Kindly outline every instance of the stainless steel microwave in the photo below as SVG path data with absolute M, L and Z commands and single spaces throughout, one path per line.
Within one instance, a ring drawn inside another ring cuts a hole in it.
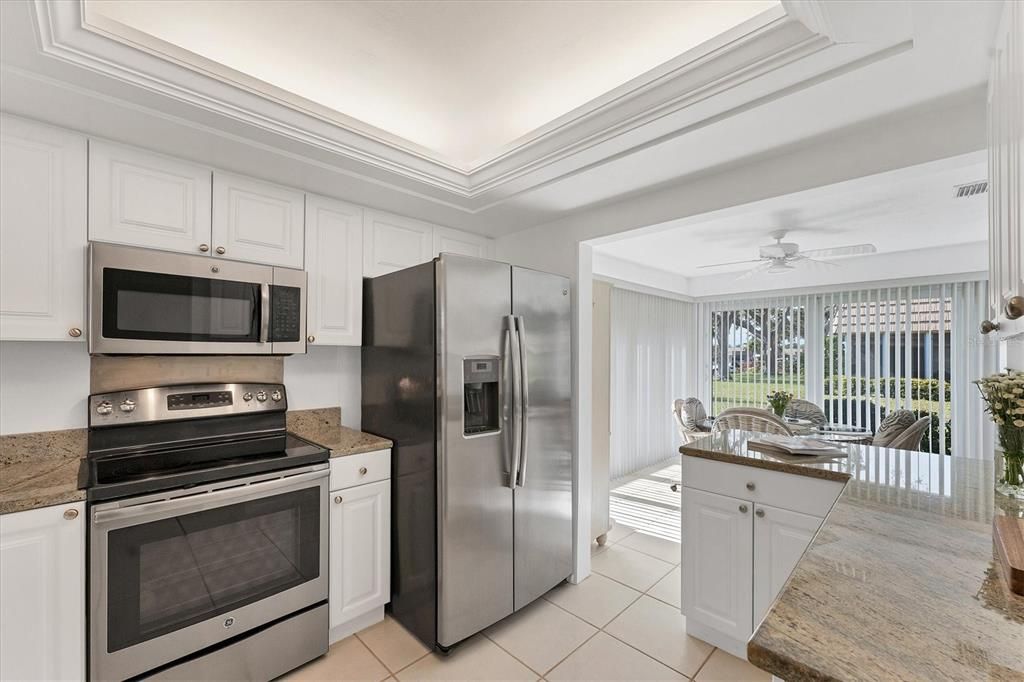
M 89 248 L 89 353 L 94 354 L 251 354 L 276 355 L 306 352 L 306 272 L 299 270 L 109 244 L 92 243 Z

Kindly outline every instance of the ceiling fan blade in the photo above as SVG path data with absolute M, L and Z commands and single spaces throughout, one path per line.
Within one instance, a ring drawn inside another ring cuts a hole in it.
M 697 269 L 701 269 L 719 267 L 743 264 L 756 263 L 761 262 L 761 259 L 751 259 L 753 260 L 748 260 L 729 262 L 698 266 Z
M 774 265 L 774 261 L 766 261 L 751 269 L 744 272 L 737 277 L 737 281 L 746 279 L 752 276 L 766 271 Z
M 830 267 L 839 267 L 840 264 L 807 257 L 807 256 L 802 253 L 794 257 L 790 262 L 797 262 L 818 265 L 822 265 Z
M 872 244 L 858 244 L 845 246 L 821 249 L 814 249 L 800 252 L 800 255 L 813 258 L 817 257 L 822 258 L 870 254 L 877 253 L 877 248 Z

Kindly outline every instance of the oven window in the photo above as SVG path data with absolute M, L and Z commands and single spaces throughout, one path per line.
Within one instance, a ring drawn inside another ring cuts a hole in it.
M 103 335 L 107 338 L 140 339 L 173 341 L 254 342 L 259 340 L 260 318 L 260 287 L 258 283 L 240 282 L 117 269 L 105 268 L 103 274 Z
M 106 583 L 108 615 L 108 652 L 117 651 L 238 608 L 317 578 L 320 564 L 320 486 L 110 531 L 108 535 L 108 573 Z

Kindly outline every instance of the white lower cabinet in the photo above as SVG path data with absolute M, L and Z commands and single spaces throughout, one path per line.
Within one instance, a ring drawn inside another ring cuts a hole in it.
M 746 658 L 746 644 L 780 592 L 844 486 L 841 482 L 823 480 L 684 456 L 681 493 L 682 525 L 682 611 L 686 617 L 688 633 L 741 658 Z M 723 490 L 743 496 L 726 495 Z
M 753 627 L 759 624 L 791 574 L 822 522 L 821 518 L 771 506 L 757 504 L 755 508 L 753 528 L 753 549 L 754 563 L 753 586 Z
M 331 641 L 336 641 L 383 619 L 383 607 L 390 599 L 390 499 L 391 483 L 389 478 L 369 483 L 331 490 L 330 539 L 330 589 L 329 602 Z M 335 468 L 344 468 L 344 458 L 332 459 L 332 475 Z M 390 461 L 389 452 L 383 451 L 373 455 L 384 455 Z
M 750 634 L 752 618 L 751 606 L 752 590 L 750 575 L 753 558 L 752 525 L 750 503 L 730 497 L 697 490 L 687 490 L 683 500 L 683 513 L 686 524 L 683 545 L 683 562 L 690 570 L 683 571 L 683 611 L 692 619 L 699 617 L 702 622 L 731 637 L 744 638 Z
M 81 502 L 0 515 L 0 680 L 85 680 L 85 503 Z

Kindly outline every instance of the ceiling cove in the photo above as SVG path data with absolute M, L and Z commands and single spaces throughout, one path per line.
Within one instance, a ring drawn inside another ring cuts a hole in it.
M 519 194 L 676 136 L 705 124 L 912 47 L 906 4 L 846 3 L 831 4 L 817 0 L 787 0 L 559 117 L 513 142 L 492 158 L 468 169 L 446 161 L 431 151 L 402 138 L 104 17 L 88 13 L 84 1 L 32 0 L 39 47 L 45 55 L 221 116 L 225 126 L 254 127 L 327 152 L 377 175 L 384 171 L 424 195 L 474 214 Z

